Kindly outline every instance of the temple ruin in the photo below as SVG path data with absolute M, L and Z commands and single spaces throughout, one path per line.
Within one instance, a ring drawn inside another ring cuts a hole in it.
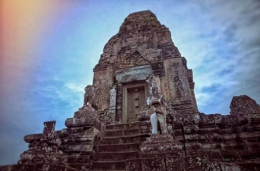
M 203 170 L 220 171 L 252 171 L 260 170 L 260 106 L 252 99 L 246 95 L 234 97 L 230 106 L 231 110 L 230 115 L 212 114 L 207 115 L 198 111 L 194 89 L 193 71 L 187 68 L 187 62 L 172 41 L 169 29 L 160 23 L 151 11 L 141 11 L 129 15 L 124 21 L 116 35 L 111 38 L 105 46 L 98 63 L 93 70 L 94 74 L 93 84 L 85 87 L 84 104 L 73 116 L 65 121 L 66 128 L 59 130 L 55 130 L 55 121 L 44 122 L 43 133 L 27 135 L 23 138 L 29 145 L 29 149 L 20 155 L 20 159 L 16 165 L 1 166 L 0 171 L 9 171 L 13 170 L 26 171 L 35 171 L 39 170 L 48 171 L 55 170 L 64 171 L 85 170 L 83 171 L 96 170 L 147 171 L 185 171 L 192 170 L 199 171 Z

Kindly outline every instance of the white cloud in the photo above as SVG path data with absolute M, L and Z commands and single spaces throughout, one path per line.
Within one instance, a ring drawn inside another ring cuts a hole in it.
M 84 93 L 84 91 L 85 93 L 84 88 L 87 86 L 82 84 L 77 83 L 79 84 L 73 83 L 67 83 L 64 85 L 72 91 L 76 93 Z

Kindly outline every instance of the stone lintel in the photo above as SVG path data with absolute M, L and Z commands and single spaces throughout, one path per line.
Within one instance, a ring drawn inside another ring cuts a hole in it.
M 119 83 L 124 83 L 136 81 L 141 81 L 146 80 L 148 76 L 152 73 L 152 70 L 150 65 L 142 65 L 144 66 L 140 66 L 124 69 L 123 69 L 116 71 L 116 81 Z

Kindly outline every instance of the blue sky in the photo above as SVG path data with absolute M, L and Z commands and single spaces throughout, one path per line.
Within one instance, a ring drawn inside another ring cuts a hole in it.
M 0 87 L 1 98 L 0 105 L 1 112 L 0 119 L 0 165 L 16 163 L 19 159 L 19 155 L 27 149 L 27 145 L 23 140 L 24 135 L 43 132 L 43 121 L 57 120 L 56 130 L 65 128 L 64 122 L 66 118 L 73 117 L 74 112 L 83 104 L 84 89 L 87 85 L 92 84 L 94 67 L 98 61 L 105 45 L 111 37 L 117 33 L 121 24 L 130 13 L 145 10 L 151 10 L 157 17 L 159 21 L 170 29 L 173 42 L 179 49 L 182 56 L 186 57 L 188 66 L 193 71 L 195 86 L 195 93 L 200 111 L 209 114 L 216 113 L 229 114 L 229 106 L 233 96 L 247 94 L 260 104 L 260 64 L 260 1 L 256 0 L 209 0 L 200 0 L 196 1 L 186 0 L 182 1 L 168 0 L 154 0 L 134 1 L 116 0 L 112 1 L 98 0 L 86 1 L 80 0 L 58 1 L 55 6 L 48 5 L 44 8 L 49 10 L 35 16 L 28 15 L 33 17 L 32 23 L 44 23 L 44 27 L 33 27 L 29 25 L 23 28 L 25 34 L 29 28 L 38 35 L 37 41 L 24 50 L 17 50 L 13 45 L 0 46 L 0 54 L 5 61 L 1 62 Z M 27 43 L 26 34 L 23 43 Z M 24 14 L 16 13 L 17 17 Z M 46 1 L 46 4 L 51 4 L 51 1 Z

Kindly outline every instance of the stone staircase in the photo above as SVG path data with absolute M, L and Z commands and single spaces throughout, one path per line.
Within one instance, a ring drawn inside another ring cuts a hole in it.
M 105 134 L 104 138 L 100 142 L 100 144 L 96 145 L 95 150 L 93 153 L 93 160 L 91 164 L 91 170 L 125 170 L 125 164 L 126 160 L 131 160 L 140 158 L 140 141 L 149 135 L 146 133 L 140 133 L 139 122 L 124 124 L 110 125 L 106 126 Z

